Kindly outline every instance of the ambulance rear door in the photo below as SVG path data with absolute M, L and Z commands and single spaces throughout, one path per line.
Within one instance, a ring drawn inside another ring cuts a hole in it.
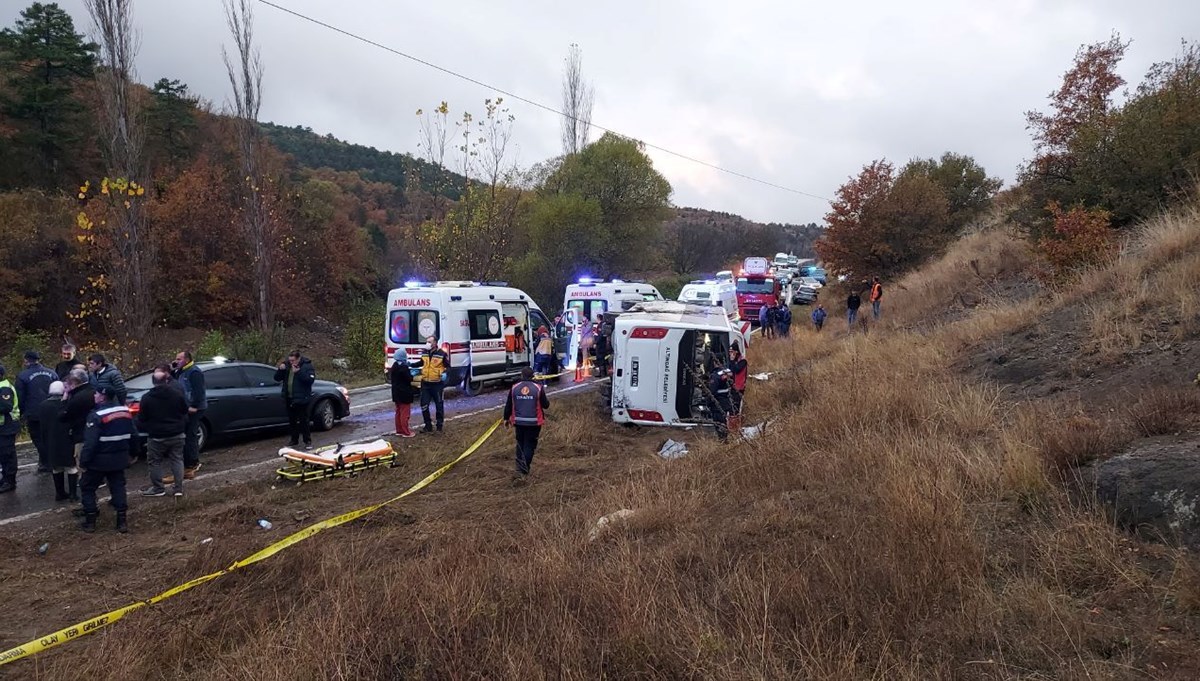
M 386 358 L 385 369 L 390 369 L 393 355 L 396 349 L 403 349 L 410 362 L 419 357 L 425 346 L 425 339 L 429 336 L 441 337 L 442 328 L 437 307 L 440 303 L 440 298 L 436 293 L 428 291 L 401 291 L 390 296 L 385 343 Z

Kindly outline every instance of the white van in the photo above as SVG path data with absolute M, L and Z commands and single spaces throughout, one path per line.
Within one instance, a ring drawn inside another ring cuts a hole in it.
M 578 315 L 590 322 L 594 322 L 600 315 L 610 310 L 616 312 L 628 310 L 635 304 L 648 301 L 663 300 L 663 297 L 655 287 L 644 282 L 615 279 L 608 282 L 586 278 L 580 278 L 577 283 L 568 285 L 565 292 L 563 310 L 576 309 Z
M 732 322 L 740 319 L 737 302 L 736 285 L 732 282 L 720 282 L 716 280 L 695 280 L 683 286 L 678 297 L 678 301 L 691 304 L 715 306 L 723 308 Z
M 716 273 L 715 280 L 719 282 L 723 282 L 734 283 L 735 279 L 734 275 L 732 270 L 723 270 Z
M 719 307 L 687 304 L 673 301 L 643 303 L 616 317 L 613 323 L 612 344 L 612 379 L 610 405 L 613 422 L 620 423 L 685 426 L 705 421 L 707 399 L 700 387 L 707 379 L 706 357 L 711 355 L 720 363 L 725 363 L 731 343 L 737 342 L 745 353 L 746 339 Z
M 478 394 L 486 382 L 517 378 L 522 367 L 531 366 L 535 333 L 540 325 L 552 329 L 553 325 L 533 300 L 525 292 L 502 283 L 483 283 L 463 281 L 441 281 L 433 283 L 407 282 L 403 288 L 393 289 L 388 295 L 385 337 L 386 369 L 391 367 L 393 352 L 402 348 L 410 361 L 419 358 L 425 346 L 424 339 L 434 335 L 449 355 L 447 386 L 461 385 L 468 395 Z

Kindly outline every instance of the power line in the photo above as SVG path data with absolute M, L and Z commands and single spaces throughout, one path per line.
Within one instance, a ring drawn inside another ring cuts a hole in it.
M 268 0 L 257 0 L 262 4 L 324 28 L 454 77 L 559 116 L 583 123 L 580 119 L 556 108 L 502 89 L 466 75 L 380 43 L 365 37 L 280 5 Z M 717 165 L 662 146 L 647 142 L 595 123 L 590 123 L 591 127 L 629 139 L 637 140 L 646 147 L 734 176 L 777 189 L 830 203 L 828 198 L 775 183 Z

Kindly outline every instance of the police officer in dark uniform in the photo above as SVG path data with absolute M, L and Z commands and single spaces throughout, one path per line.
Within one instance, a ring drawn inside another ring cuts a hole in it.
M 31 440 L 38 455 L 38 473 L 47 473 L 51 471 L 48 448 L 43 443 L 39 406 L 47 399 L 50 384 L 58 380 L 57 374 L 41 364 L 39 352 L 31 349 L 24 353 L 25 369 L 19 374 L 16 386 L 17 395 L 22 417 L 25 422 Z
M 111 495 L 111 504 L 116 512 L 116 531 L 123 533 L 128 531 L 126 520 L 127 503 L 125 471 L 136 451 L 137 433 L 130 410 L 118 402 L 119 394 L 114 386 L 106 385 L 95 389 L 95 409 L 88 415 L 79 465 L 85 469 L 80 484 L 84 519 L 80 528 L 85 532 L 94 532 L 98 514 L 96 492 L 102 482 L 106 482 Z
M 511 387 L 503 413 L 503 422 L 506 428 L 511 425 L 515 429 L 516 447 L 516 480 L 524 480 L 528 474 L 544 421 L 544 413 L 549 407 L 549 401 L 544 389 L 541 385 L 533 381 L 534 373 L 530 367 L 524 367 L 521 372 L 522 380 Z
M 727 439 L 728 433 L 727 419 L 729 413 L 733 411 L 730 394 L 731 388 L 732 372 L 727 368 L 721 367 L 710 372 L 708 388 L 712 395 L 709 400 L 709 406 L 712 417 L 716 425 L 717 434 L 721 440 Z

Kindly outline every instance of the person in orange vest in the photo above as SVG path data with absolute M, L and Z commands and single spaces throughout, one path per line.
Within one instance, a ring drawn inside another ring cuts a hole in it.
M 881 300 L 883 296 L 883 289 L 879 277 L 875 276 L 870 291 L 870 300 L 872 307 L 873 320 L 879 321 L 881 314 Z
M 516 474 L 513 480 L 525 480 L 528 476 L 544 420 L 544 414 L 550 405 L 544 388 L 533 380 L 534 372 L 529 366 L 521 369 L 521 380 L 512 386 L 509 392 L 503 412 L 503 423 L 506 428 L 511 427 L 515 430 L 516 450 Z

